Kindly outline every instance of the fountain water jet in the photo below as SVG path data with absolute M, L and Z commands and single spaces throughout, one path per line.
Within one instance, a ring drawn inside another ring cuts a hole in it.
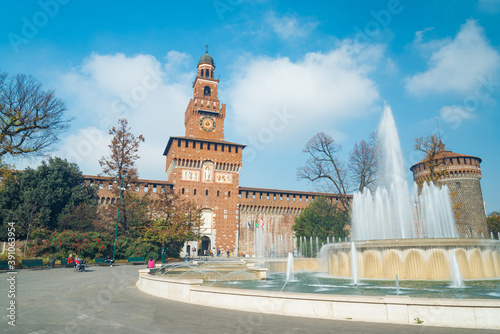
M 431 183 L 430 185 L 424 184 L 419 195 L 415 185 L 414 195 L 410 196 L 402 152 L 393 116 L 390 108 L 386 105 L 378 132 L 378 139 L 380 159 L 378 186 L 373 195 L 367 188 L 361 193 L 354 194 L 352 212 L 352 221 L 355 240 L 405 239 L 410 238 L 454 238 L 458 237 L 448 189 L 446 185 L 440 188 Z
M 358 270 L 358 263 L 356 247 L 354 243 L 355 242 L 351 242 L 351 268 L 353 284 L 356 285 L 358 284 L 358 275 L 359 277 Z
M 286 281 L 291 281 L 295 280 L 294 275 L 294 270 L 293 266 L 294 262 L 294 258 L 292 253 L 288 253 L 287 268 L 286 277 Z
M 452 278 L 453 278 L 452 282 L 452 286 L 455 287 L 463 287 L 464 285 L 457 259 L 456 254 L 453 252 L 451 256 L 451 262 Z

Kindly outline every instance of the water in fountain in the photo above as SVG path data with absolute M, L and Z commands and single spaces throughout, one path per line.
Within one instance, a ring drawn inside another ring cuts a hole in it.
M 464 286 L 460 270 L 455 252 L 452 252 L 451 259 L 452 280 L 452 286 L 455 287 L 462 287 Z
M 268 231 L 266 227 L 262 226 L 263 227 L 255 227 L 254 234 L 254 243 L 253 245 L 255 257 L 262 258 L 286 258 L 289 251 L 293 252 L 295 245 L 294 238 L 291 234 L 289 239 L 286 235 L 282 235 L 274 234 L 270 231 Z
M 293 281 L 295 280 L 294 275 L 294 271 L 293 266 L 294 262 L 294 258 L 292 253 L 288 253 L 287 268 L 286 277 L 286 281 Z
M 311 235 L 310 240 L 310 256 L 308 257 L 314 257 L 313 252 L 313 238 Z
M 358 279 L 359 275 L 358 270 L 358 263 L 356 247 L 354 242 L 355 241 L 351 242 L 351 271 L 353 283 L 355 285 L 359 284 L 358 283 Z
M 433 185 L 423 187 L 420 195 L 416 194 L 411 198 L 405 170 L 403 156 L 393 116 L 390 107 L 385 106 L 383 116 L 378 131 L 378 146 L 380 154 L 379 165 L 378 186 L 373 195 L 367 188 L 361 193 L 355 193 L 353 197 L 352 218 L 354 240 L 398 239 L 427 237 L 434 238 L 446 238 L 457 237 L 454 217 L 451 207 L 448 188 L 444 185 L 441 189 Z

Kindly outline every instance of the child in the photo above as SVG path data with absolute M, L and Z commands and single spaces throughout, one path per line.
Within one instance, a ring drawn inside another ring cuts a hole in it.
M 148 264 L 147 268 L 154 268 L 155 266 L 155 262 L 151 257 L 148 262 Z

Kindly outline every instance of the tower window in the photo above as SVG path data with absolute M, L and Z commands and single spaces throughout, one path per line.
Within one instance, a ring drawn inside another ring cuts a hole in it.
M 211 90 L 209 86 L 205 86 L 204 89 L 204 96 L 210 96 L 211 94 Z
M 217 196 L 219 196 L 220 192 L 221 191 L 217 190 Z
M 194 195 L 196 195 L 196 189 L 194 189 Z
M 211 75 L 211 78 L 215 77 L 214 76 L 213 70 L 210 71 Z
M 228 197 L 230 197 L 231 196 L 231 192 L 229 190 L 228 192 Z
M 206 190 L 205 194 L 206 192 L 206 196 L 208 196 L 208 190 Z
M 181 193 L 184 194 L 185 193 L 185 189 L 183 188 L 182 187 Z

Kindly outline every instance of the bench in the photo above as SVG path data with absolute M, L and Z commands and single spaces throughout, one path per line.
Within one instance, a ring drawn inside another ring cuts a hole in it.
M 104 261 L 107 259 L 103 258 L 95 258 L 95 264 L 98 265 L 108 265 L 110 264 L 108 260 L 108 262 Z
M 61 266 L 64 267 L 73 267 L 74 265 L 74 263 L 70 263 L 66 262 L 69 260 L 66 258 L 61 258 L 60 263 L 61 261 Z
M 22 264 L 23 268 L 25 267 L 29 269 L 29 267 L 33 267 L 40 266 L 41 268 L 45 266 L 42 259 L 30 259 L 26 260 L 22 260 Z
M 130 257 L 127 259 L 128 263 L 135 264 L 145 264 L 145 258 L 143 257 Z
M 0 270 L 9 270 L 9 268 L 8 261 L 6 260 L 4 261 L 0 261 Z

